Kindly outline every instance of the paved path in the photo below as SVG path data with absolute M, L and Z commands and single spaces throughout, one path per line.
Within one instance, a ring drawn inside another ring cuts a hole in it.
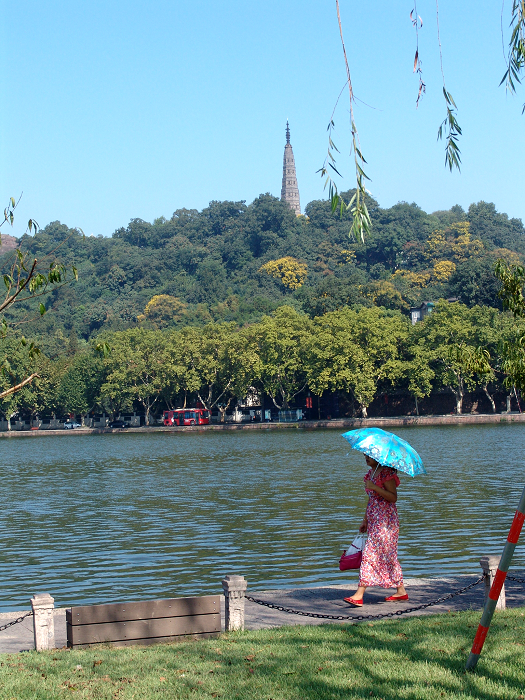
M 355 617 L 362 615 L 374 615 L 408 609 L 435 600 L 476 580 L 477 576 L 460 576 L 452 578 L 422 579 L 411 579 L 404 581 L 411 600 L 400 603 L 387 603 L 383 600 L 393 590 L 371 589 L 365 595 L 365 605 L 361 608 L 351 608 L 342 599 L 352 594 L 356 589 L 338 585 L 314 588 L 301 588 L 288 590 L 246 591 L 250 596 L 268 601 L 280 606 L 307 612 Z M 258 629 L 288 625 L 323 624 L 334 621 L 312 618 L 283 612 L 246 601 L 245 616 L 245 629 Z M 16 653 L 34 648 L 32 618 L 28 617 L 20 623 L 0 632 L 0 653 Z M 443 603 L 407 614 L 420 615 L 472 609 L 481 609 L 483 605 L 484 582 L 473 588 Z M 506 581 L 506 599 L 507 607 L 525 606 L 525 584 Z M 66 645 L 65 609 L 57 609 L 55 613 L 55 640 L 57 649 Z M 20 616 L 25 612 L 0 613 L 0 626 Z M 511 575 L 525 579 L 525 571 L 512 571 Z M 222 618 L 224 621 L 224 601 L 221 595 Z

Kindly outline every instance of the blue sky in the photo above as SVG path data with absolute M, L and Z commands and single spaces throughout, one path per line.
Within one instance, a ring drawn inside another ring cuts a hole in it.
M 2 44 L 0 48 L 3 90 L 0 145 L 2 161 L 0 192 L 5 201 L 24 192 L 14 229 L 3 233 L 23 234 L 23 222 L 32 216 L 42 226 L 56 219 L 89 235 L 109 235 L 135 217 L 150 221 L 183 207 L 201 209 L 212 200 L 252 200 L 265 191 L 280 197 L 286 119 L 290 122 L 302 206 L 325 196 L 319 174 L 327 149 L 326 127 L 345 78 L 334 0 L 268 0 L 264 2 L 152 0 L 55 0 L 49 3 L 22 0 L 2 4 Z M 498 210 L 525 220 L 523 165 L 525 146 L 525 117 L 521 113 L 525 90 L 512 98 L 498 85 L 505 69 L 501 30 L 501 4 L 486 0 L 442 0 L 439 10 L 446 83 L 458 106 L 463 164 L 461 174 L 445 171 L 443 143 L 436 142 L 437 129 L 445 115 L 436 31 L 436 3 L 419 0 L 417 10 L 424 20 L 418 41 L 427 91 L 416 111 L 417 79 L 412 70 L 416 37 L 409 17 L 413 4 L 389 0 L 341 1 L 343 25 L 355 93 L 365 104 L 357 103 L 355 116 L 370 179 L 369 189 L 384 208 L 401 201 L 415 202 L 428 212 L 483 200 L 494 202 Z M 343 96 L 334 116 L 342 190 L 353 186 L 349 141 L 348 101 Z M 510 5 L 504 7 L 504 38 L 508 36 Z

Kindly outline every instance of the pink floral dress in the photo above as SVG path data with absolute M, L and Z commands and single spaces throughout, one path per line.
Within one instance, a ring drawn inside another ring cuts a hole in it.
M 360 570 L 359 586 L 398 587 L 403 584 L 403 577 L 401 568 L 397 558 L 397 550 L 399 530 L 399 521 L 396 505 L 388 501 L 374 491 L 366 489 L 369 499 L 366 512 L 368 523 L 368 536 L 364 550 Z M 400 481 L 394 469 L 383 467 L 372 480 L 373 471 L 371 468 L 364 478 L 383 488 L 386 481 L 393 479 L 398 487 Z

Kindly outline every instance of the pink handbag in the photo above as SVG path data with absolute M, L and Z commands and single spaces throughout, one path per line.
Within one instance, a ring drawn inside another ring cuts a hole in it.
M 358 535 L 348 549 L 344 551 L 339 561 L 339 569 L 342 571 L 360 569 L 362 558 L 362 551 L 366 542 L 366 536 Z

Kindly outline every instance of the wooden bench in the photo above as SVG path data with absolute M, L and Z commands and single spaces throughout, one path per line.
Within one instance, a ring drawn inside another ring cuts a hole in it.
M 122 603 L 73 607 L 66 611 L 67 635 L 67 644 L 69 648 L 99 644 L 108 644 L 114 646 L 144 645 L 182 640 L 189 638 L 217 637 L 221 631 L 220 595 Z

